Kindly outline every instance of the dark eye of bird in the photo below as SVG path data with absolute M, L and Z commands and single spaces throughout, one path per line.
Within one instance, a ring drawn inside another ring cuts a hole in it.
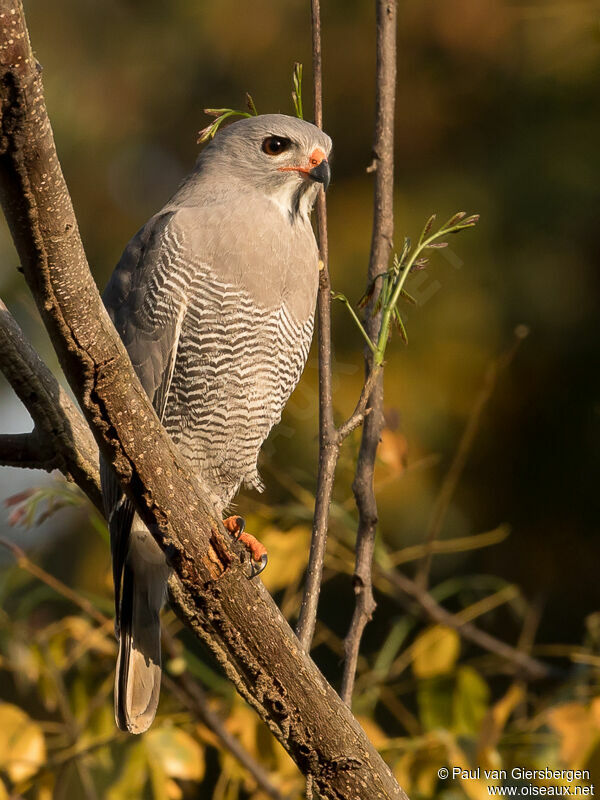
M 267 155 L 274 156 L 278 155 L 287 150 L 291 145 L 291 141 L 287 138 L 276 136 L 269 136 L 263 142 L 262 149 Z

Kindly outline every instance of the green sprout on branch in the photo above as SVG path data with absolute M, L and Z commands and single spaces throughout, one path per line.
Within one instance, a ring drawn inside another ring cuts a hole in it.
M 406 331 L 397 303 L 402 299 L 414 305 L 417 301 L 403 288 L 408 276 L 413 271 L 425 268 L 429 261 L 429 257 L 422 254 L 429 249 L 441 249 L 447 247 L 448 242 L 439 240 L 450 234 L 455 234 L 477 224 L 480 215 L 467 216 L 467 212 L 458 212 L 433 234 L 431 231 L 436 218 L 435 214 L 430 217 L 425 225 L 414 251 L 410 239 L 406 236 L 400 255 L 394 254 L 393 262 L 387 271 L 376 276 L 357 305 L 360 310 L 371 303 L 373 316 L 381 312 L 381 322 L 375 343 L 369 336 L 358 315 L 345 295 L 332 291 L 332 298 L 344 302 L 374 356 L 374 364 L 377 368 L 383 364 L 387 345 L 391 335 L 392 321 L 397 328 L 403 341 L 408 342 Z M 372 302 L 378 283 L 380 289 L 376 301 Z
M 209 125 L 199 131 L 198 136 L 197 143 L 202 144 L 213 138 L 226 120 L 234 116 L 247 117 L 258 116 L 258 112 L 252 96 L 246 92 L 246 103 L 247 111 L 228 108 L 210 109 L 204 109 L 204 113 L 215 118 Z M 295 61 L 292 76 L 293 87 L 292 94 L 292 99 L 296 115 L 299 119 L 303 119 L 302 89 L 303 64 Z
M 302 94 L 302 85 L 303 65 L 299 62 L 295 62 L 293 72 L 293 83 L 292 100 L 294 105 L 296 116 L 300 119 L 304 119 L 303 115 Z
M 233 116 L 250 117 L 259 115 L 252 97 L 249 93 L 246 93 L 246 105 L 249 111 L 242 111 L 228 108 L 214 109 L 204 109 L 204 113 L 215 118 L 211 123 L 199 132 L 197 142 L 199 144 L 203 143 L 213 138 L 223 123 L 229 118 Z

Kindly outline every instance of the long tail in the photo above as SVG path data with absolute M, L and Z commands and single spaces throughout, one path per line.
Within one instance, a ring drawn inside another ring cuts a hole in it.
M 164 593 L 164 583 L 163 576 L 150 569 L 144 568 L 134 570 L 130 557 L 124 567 L 120 611 L 120 642 L 115 681 L 115 716 L 118 727 L 122 730 L 137 734 L 146 731 L 154 719 L 159 700 L 161 676 L 160 614 Z

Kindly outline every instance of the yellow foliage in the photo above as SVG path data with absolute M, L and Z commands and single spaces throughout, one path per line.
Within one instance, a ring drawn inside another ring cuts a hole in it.
M 299 581 L 305 569 L 308 550 L 309 550 L 311 533 L 309 528 L 305 526 L 297 526 L 287 531 L 272 528 L 260 533 L 260 539 L 267 549 L 269 556 L 268 568 L 261 574 L 261 578 L 267 589 L 273 593 L 294 584 Z
M 481 725 L 478 744 L 478 762 L 489 764 L 489 768 L 499 768 L 497 761 L 498 757 L 495 748 L 510 716 L 519 703 L 524 699 L 525 693 L 523 688 L 517 684 L 512 684 L 502 698 L 489 709 Z
M 160 764 L 166 776 L 187 781 L 201 781 L 205 771 L 204 750 L 198 742 L 182 729 L 168 726 L 154 728 L 144 737 L 150 759 Z
M 23 710 L 14 705 L 3 702 L 0 706 L 0 769 L 8 775 L 11 781 L 16 782 L 24 780 L 35 774 L 46 759 L 46 748 L 43 734 L 38 724 L 29 718 Z
M 597 708 L 598 698 L 595 699 L 593 711 L 582 704 L 577 702 L 566 703 L 548 711 L 547 718 L 550 726 L 560 737 L 560 759 L 568 767 L 576 769 L 584 766 L 591 750 L 598 740 L 600 735 L 597 719 Z
M 459 783 L 461 788 L 470 800 L 488 800 L 489 796 L 489 792 L 488 787 L 496 782 L 488 779 L 484 780 L 473 777 L 467 780 L 463 780 Z M 451 769 L 456 768 L 463 770 L 472 770 L 473 766 L 462 749 L 454 738 L 450 736 L 444 737 L 446 745 L 448 757 L 448 763 Z
M 65 668 L 74 648 L 77 647 L 77 653 L 81 655 L 90 650 L 101 655 L 114 656 L 116 652 L 116 646 L 111 627 L 107 627 L 103 629 L 99 627 L 84 616 L 67 616 L 47 628 L 45 633 L 49 640 L 49 650 L 56 665 L 60 669 Z
M 430 678 L 451 672 L 455 665 L 460 652 L 460 636 L 454 629 L 437 625 L 427 629 L 417 637 L 413 645 L 413 671 L 416 677 L 421 679 Z
M 382 431 L 380 445 L 378 451 L 378 459 L 391 469 L 392 473 L 399 476 L 405 471 L 407 463 L 408 449 L 408 445 L 406 437 L 401 433 L 395 432 L 387 428 Z
M 269 771 L 271 780 L 281 793 L 286 796 L 294 796 L 301 793 L 304 783 L 304 779 L 291 758 L 252 709 L 242 699 L 236 698 L 232 709 L 226 723 L 228 729 L 251 755 Z M 253 791 L 252 800 L 262 800 L 267 796 L 256 788 L 253 780 L 248 773 L 228 751 L 222 750 L 221 755 L 223 772 L 233 781 L 241 782 L 249 793 Z

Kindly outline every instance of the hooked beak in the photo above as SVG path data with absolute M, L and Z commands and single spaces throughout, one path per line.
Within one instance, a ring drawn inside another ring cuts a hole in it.
M 326 191 L 330 181 L 330 168 L 324 152 L 318 148 L 313 151 L 310 157 L 308 166 L 299 166 L 281 167 L 279 171 L 296 171 L 311 178 L 314 181 L 322 184 Z
M 311 169 L 308 174 L 313 180 L 323 184 L 323 187 L 326 192 L 330 181 L 331 171 L 327 160 L 323 159 L 319 164 Z

